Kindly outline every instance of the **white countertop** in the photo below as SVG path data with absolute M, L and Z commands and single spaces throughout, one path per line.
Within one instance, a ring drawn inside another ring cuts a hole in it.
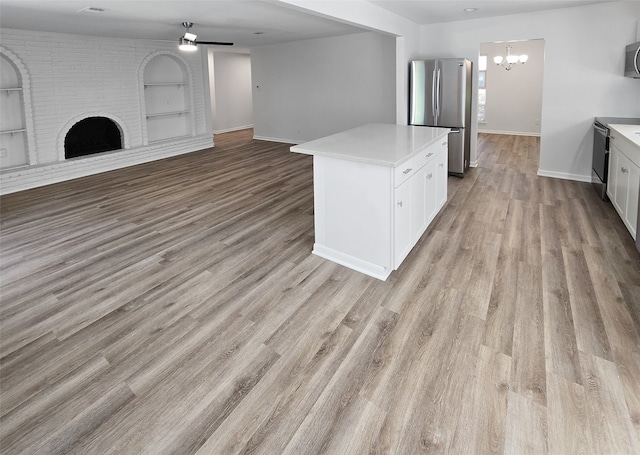
M 610 124 L 608 128 L 615 129 L 619 133 L 625 138 L 629 140 L 634 146 L 640 147 L 640 125 L 616 124 Z
M 383 124 L 369 124 L 291 147 L 291 152 L 314 155 L 387 166 L 396 167 L 449 132 L 449 128 L 440 128 Z

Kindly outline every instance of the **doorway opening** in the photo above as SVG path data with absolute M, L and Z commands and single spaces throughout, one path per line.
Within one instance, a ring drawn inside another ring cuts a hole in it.
M 251 56 L 249 51 L 238 50 L 232 51 L 209 48 L 208 53 L 209 84 L 210 88 L 211 121 L 214 134 L 224 133 L 253 128 L 253 91 L 251 73 Z
M 532 136 L 540 136 L 542 117 L 542 99 L 545 39 L 532 39 L 530 40 L 491 42 L 481 43 L 479 47 L 478 70 L 478 119 L 478 133 Z M 513 55 L 528 55 L 527 63 L 518 63 L 507 69 L 505 64 L 495 64 L 494 57 L 506 57 L 507 47 Z

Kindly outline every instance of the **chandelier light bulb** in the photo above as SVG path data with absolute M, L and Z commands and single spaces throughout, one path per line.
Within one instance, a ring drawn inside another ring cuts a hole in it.
M 494 59 L 495 64 L 501 66 L 508 71 L 513 67 L 519 63 L 524 64 L 528 59 L 528 55 L 524 54 L 518 55 L 514 55 L 510 52 L 512 51 L 511 45 L 507 44 L 506 49 L 506 56 L 495 56 Z

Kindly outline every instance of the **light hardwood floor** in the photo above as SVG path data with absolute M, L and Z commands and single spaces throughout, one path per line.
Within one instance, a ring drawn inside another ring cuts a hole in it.
M 420 454 L 640 454 L 640 255 L 611 205 L 600 201 L 589 184 L 537 177 L 538 141 L 534 138 L 480 135 L 480 164 L 463 179 L 449 178 L 449 202 L 399 270 L 384 283 L 311 255 L 313 239 L 312 157 L 289 153 L 286 145 L 251 140 L 250 131 L 216 136 L 217 148 L 2 197 L 0 344 L 0 451 L 4 454 L 166 454 Z

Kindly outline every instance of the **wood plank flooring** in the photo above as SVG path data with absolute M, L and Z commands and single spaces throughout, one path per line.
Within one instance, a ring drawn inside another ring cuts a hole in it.
M 398 271 L 384 283 L 311 255 L 313 240 L 312 158 L 288 152 L 288 145 L 252 140 L 251 130 L 220 135 L 212 149 L 1 197 L 0 414 L 0 453 L 5 454 L 520 454 L 640 454 L 640 256 L 611 204 L 600 201 L 589 184 L 536 177 L 539 143 L 535 138 L 481 134 L 479 166 L 462 179 L 449 177 L 449 202 Z

